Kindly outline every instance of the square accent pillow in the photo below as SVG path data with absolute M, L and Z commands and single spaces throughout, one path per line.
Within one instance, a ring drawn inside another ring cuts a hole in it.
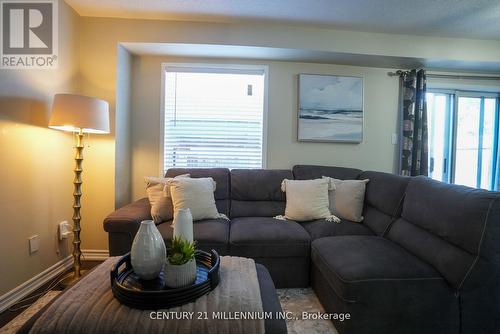
M 166 221 L 172 220 L 174 211 L 173 208 L 172 199 L 166 196 L 165 187 L 168 181 L 173 179 L 171 178 L 145 177 L 146 187 L 146 191 L 151 207 L 151 215 L 153 219 L 156 224 Z M 177 178 L 188 178 L 191 176 L 188 174 L 184 174 L 176 177 Z
M 286 179 L 282 181 L 281 187 L 282 191 L 286 193 L 286 205 L 284 218 L 300 222 L 318 219 L 327 219 L 332 220 L 332 216 L 329 207 L 329 203 L 328 192 L 332 185 L 329 180 L 325 179 L 303 180 L 290 180 Z
M 171 180 L 167 184 L 169 190 L 167 196 L 171 196 L 174 210 L 174 215 L 180 209 L 185 208 L 189 208 L 191 212 L 194 221 L 198 220 L 207 219 L 225 218 L 225 215 L 219 214 L 215 203 L 214 192 L 216 188 L 216 182 L 211 178 L 176 178 Z
M 355 222 L 361 222 L 364 218 L 362 214 L 364 203 L 366 185 L 369 181 L 368 179 L 362 180 L 341 180 L 329 177 L 323 176 L 323 178 L 331 181 L 334 185 L 333 189 L 329 191 L 329 208 L 331 212 L 341 218 Z

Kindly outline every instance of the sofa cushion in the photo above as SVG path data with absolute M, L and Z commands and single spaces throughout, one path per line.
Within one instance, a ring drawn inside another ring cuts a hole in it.
M 214 249 L 222 255 L 228 254 L 228 248 L 230 224 L 226 219 L 208 219 L 195 222 L 193 225 L 193 232 L 194 238 L 197 242 L 197 248 L 207 251 Z M 170 222 L 166 222 L 157 226 L 165 241 L 168 242 L 173 238 L 173 227 Z
M 500 248 L 499 242 L 500 236 L 498 216 L 490 213 L 497 211 L 500 193 L 495 193 L 463 186 L 446 184 L 424 177 L 413 177 L 408 184 L 401 217 L 392 226 L 387 235 L 389 239 L 397 243 L 438 270 L 454 288 L 461 289 L 467 283 L 476 286 L 492 275 L 496 269 L 495 263 L 498 259 Z
M 171 168 L 167 170 L 165 177 L 173 177 L 184 174 L 190 174 L 192 178 L 200 178 L 209 177 L 213 178 L 216 183 L 216 188 L 214 195 L 218 212 L 229 216 L 230 206 L 230 180 L 229 169 L 225 168 Z
M 299 224 L 293 221 L 283 221 L 267 217 L 243 217 L 231 219 L 230 248 L 231 254 L 236 256 L 255 257 L 308 257 L 310 252 L 310 237 L 306 230 Z
M 405 191 L 410 178 L 387 173 L 369 171 L 365 171 L 359 175 L 358 179 L 367 179 L 371 180 L 366 184 L 364 211 L 364 223 L 378 235 L 384 235 L 394 217 L 397 217 L 401 208 Z
M 320 238 L 333 236 L 352 235 L 374 235 L 371 229 L 362 223 L 359 223 L 346 220 L 343 220 L 339 223 L 330 222 L 323 219 L 311 221 L 302 223 L 301 222 L 301 226 L 308 232 L 311 237 L 311 240 L 319 239 Z
M 281 182 L 285 179 L 292 179 L 293 177 L 290 170 L 270 170 L 248 169 L 233 169 L 231 172 L 231 218 L 240 217 L 252 217 L 263 216 L 272 217 L 278 215 L 283 214 L 285 210 L 285 195 L 281 190 Z
M 362 171 L 358 169 L 352 168 L 339 167 L 327 166 L 303 165 L 295 165 L 292 170 L 294 178 L 300 180 L 312 179 L 321 178 L 325 176 L 343 180 L 352 179 L 356 179 Z
M 338 237 L 330 237 L 313 240 L 311 253 L 312 261 L 327 280 L 337 295 L 345 301 L 356 302 L 363 302 L 363 298 L 383 297 L 387 292 L 376 288 L 388 280 L 395 281 L 405 281 L 408 286 L 414 289 L 418 286 L 427 287 L 428 281 L 440 281 L 439 286 L 446 286 L 445 282 L 441 275 L 428 264 L 424 262 L 389 240 L 376 236 L 342 236 Z

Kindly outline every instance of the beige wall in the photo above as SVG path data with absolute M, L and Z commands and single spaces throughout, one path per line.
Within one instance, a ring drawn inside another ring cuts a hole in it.
M 131 122 L 132 140 L 132 183 L 133 199 L 144 197 L 144 176 L 158 176 L 160 160 L 159 151 L 160 136 L 161 62 L 175 62 L 249 64 L 261 64 L 269 66 L 268 108 L 267 168 L 290 168 L 295 164 L 321 164 L 352 167 L 390 172 L 394 171 L 395 146 L 391 144 L 391 136 L 397 129 L 398 80 L 387 75 L 388 69 L 320 64 L 285 62 L 255 62 L 238 60 L 195 59 L 143 56 L 134 58 L 132 80 L 133 86 Z M 297 141 L 297 76 L 300 73 L 335 74 L 339 75 L 362 76 L 364 80 L 364 138 L 362 144 L 328 143 L 309 143 Z
M 131 137 L 130 133 L 132 82 L 131 76 L 132 72 L 132 61 L 133 57 L 123 46 L 118 46 L 117 55 L 117 78 L 116 101 L 116 115 L 115 120 L 116 124 L 115 139 L 115 207 L 121 207 L 126 204 L 130 203 L 131 199 Z
M 0 235 L 0 295 L 8 291 L 49 267 L 69 254 L 67 245 L 57 240 L 57 224 L 63 220 L 72 220 L 72 195 L 73 143 L 71 134 L 47 128 L 50 107 L 54 93 L 78 91 L 78 24 L 79 16 L 61 0 L 59 6 L 59 68 L 55 70 L 0 70 Z M 40 238 L 40 251 L 29 256 L 28 238 L 36 233 Z

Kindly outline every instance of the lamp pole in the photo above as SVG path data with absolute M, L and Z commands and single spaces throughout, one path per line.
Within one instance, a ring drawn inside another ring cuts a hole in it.
M 74 199 L 73 204 L 73 250 L 72 254 L 73 258 L 73 272 L 68 274 L 62 279 L 60 284 L 64 287 L 68 286 L 79 280 L 82 275 L 81 262 L 81 241 L 80 236 L 81 228 L 80 224 L 81 218 L 80 211 L 81 207 L 82 185 L 82 180 L 81 175 L 83 171 L 82 165 L 83 161 L 83 150 L 84 146 L 83 141 L 84 134 L 81 128 L 76 132 L 75 160 L 74 177 L 73 182 L 74 188 L 73 195 Z
M 74 196 L 73 211 L 73 217 L 72 217 L 74 225 L 73 230 L 74 234 L 73 245 L 73 259 L 74 279 L 76 280 L 81 277 L 81 246 L 80 233 L 81 229 L 80 224 L 81 217 L 80 213 L 81 205 L 81 197 L 82 193 L 81 189 L 82 181 L 81 175 L 83 170 L 82 168 L 83 156 L 83 139 L 84 135 L 81 127 L 76 135 L 77 142 L 75 148 L 75 158 L 74 181 L 73 180 L 74 187 L 73 198 Z

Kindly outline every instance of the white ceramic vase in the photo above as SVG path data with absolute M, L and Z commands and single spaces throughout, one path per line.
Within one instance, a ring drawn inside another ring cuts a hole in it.
M 188 262 L 182 265 L 174 265 L 170 264 L 167 259 L 165 266 L 165 283 L 167 287 L 174 288 L 178 288 L 182 287 L 187 286 L 195 282 L 197 274 L 196 269 L 196 263 L 194 258 Z
M 182 238 L 190 242 L 193 242 L 193 221 L 190 209 L 188 208 L 184 208 L 178 210 L 175 215 L 173 222 L 174 226 L 173 236 Z
M 142 279 L 149 280 L 157 278 L 162 270 L 166 260 L 166 247 L 161 234 L 152 220 L 146 220 L 141 222 L 140 227 L 134 239 L 131 250 L 131 263 L 135 273 Z

